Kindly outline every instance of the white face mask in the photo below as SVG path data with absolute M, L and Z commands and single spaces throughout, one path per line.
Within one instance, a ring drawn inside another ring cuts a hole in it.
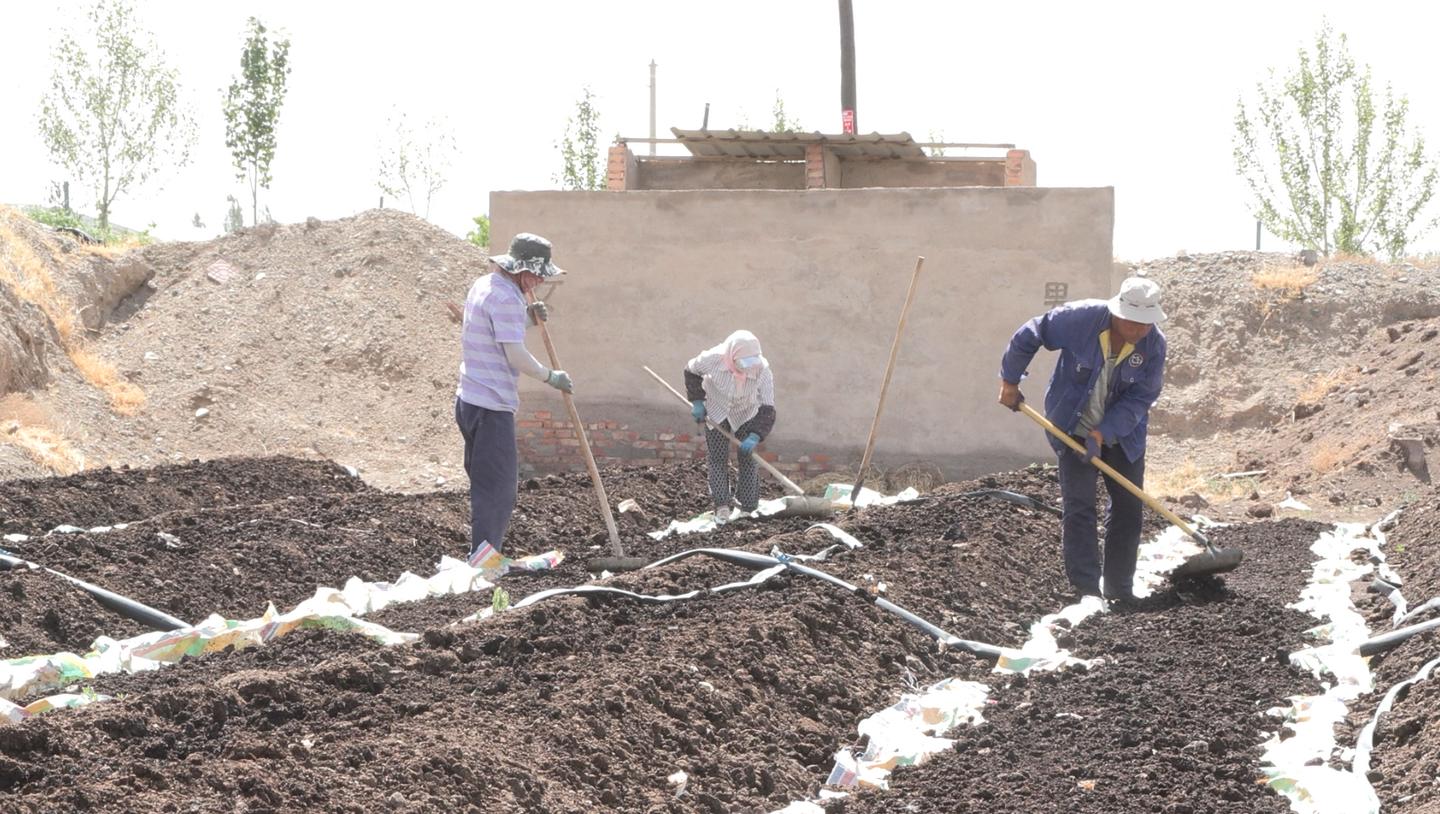
M 754 355 L 740 358 L 736 360 L 736 365 L 743 370 L 747 370 L 759 365 L 761 360 L 760 355 Z

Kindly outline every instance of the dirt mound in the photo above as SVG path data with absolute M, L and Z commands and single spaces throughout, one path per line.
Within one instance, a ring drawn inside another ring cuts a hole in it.
M 5 209 L 0 231 L 0 397 L 8 390 L 27 391 L 56 434 L 82 454 L 87 465 L 110 463 L 152 464 L 228 455 L 284 453 L 346 461 L 381 486 L 419 488 L 463 476 L 451 413 L 458 352 L 456 328 L 448 319 L 443 304 L 458 301 L 484 267 L 483 251 L 409 214 L 376 210 L 338 221 L 255 227 L 209 242 L 156 244 L 123 254 L 83 246 Z M 13 449 L 0 456 L 0 471 L 12 477 L 44 473 L 49 462 Z M 114 389 L 126 389 L 130 401 L 121 409 Z M 89 355 L 73 364 L 63 361 L 82 349 Z
M 1292 494 L 1320 496 L 1304 499 L 1335 516 L 1371 516 L 1378 501 L 1395 500 L 1410 487 L 1391 465 L 1379 466 L 1390 444 L 1386 436 L 1391 421 L 1413 422 L 1429 394 L 1428 363 L 1403 360 L 1398 349 L 1383 346 L 1420 344 L 1425 331 L 1411 331 L 1440 313 L 1440 296 L 1429 283 L 1435 268 L 1337 258 L 1308 268 L 1289 255 L 1229 252 L 1155 260 L 1135 267 L 1164 285 L 1169 320 L 1164 327 L 1169 343 L 1165 388 L 1152 413 L 1148 477 L 1158 489 L 1175 497 L 1192 491 L 1222 504 L 1207 513 L 1240 517 L 1252 505 L 1258 512 Z M 1332 474 L 1368 457 L 1376 477 L 1334 478 Z M 1223 481 L 1219 474 L 1266 470 L 1262 475 Z
M 1153 260 L 1138 264 L 1135 269 L 1162 284 L 1169 319 L 1164 326 L 1168 341 L 1165 390 L 1152 415 L 1152 429 L 1175 437 L 1206 436 L 1222 430 L 1263 427 L 1287 416 L 1300 394 L 1362 347 L 1377 327 L 1440 315 L 1440 296 L 1427 281 L 1435 269 L 1365 261 L 1325 260 L 1311 268 L 1301 265 L 1292 256 L 1272 253 L 1230 252 Z
M 1379 507 L 1405 505 L 1428 491 L 1433 478 L 1440 473 L 1440 459 L 1433 453 L 1440 440 L 1440 418 L 1434 394 L 1440 381 L 1440 320 L 1432 319 L 1382 326 L 1363 335 L 1352 354 L 1332 359 L 1337 365 L 1311 378 L 1303 390 L 1294 395 L 1283 417 L 1262 428 L 1236 431 L 1214 439 L 1220 443 L 1201 441 L 1179 446 L 1219 471 L 1261 471 L 1253 481 L 1274 501 L 1289 491 L 1320 511 L 1344 516 L 1373 515 Z M 1162 451 L 1171 438 L 1156 444 Z M 1175 449 L 1162 452 L 1173 460 Z
M 120 437 L 119 452 L 128 460 L 201 457 L 262 451 L 321 456 L 351 464 L 375 484 L 395 488 L 413 488 L 463 476 L 451 409 L 458 353 L 456 328 L 446 318 L 443 304 L 459 300 L 484 267 L 485 255 L 475 246 L 408 214 L 381 209 L 337 221 L 260 226 L 209 242 L 160 244 L 146 248 L 138 258 L 155 273 L 149 286 L 120 307 L 120 315 L 135 312 L 103 340 L 106 353 L 149 395 L 149 407 L 131 437 Z
M 0 475 L 15 477 L 74 472 L 87 464 L 86 452 L 73 442 L 84 427 L 105 425 L 114 413 L 130 416 L 143 407 L 145 394 L 121 376 L 114 366 L 94 350 L 92 339 L 106 323 L 115 305 L 146 280 L 150 270 L 127 259 L 120 250 L 83 244 L 70 236 L 42 226 L 10 207 L 0 207 Z M 104 458 L 92 453 L 90 461 Z

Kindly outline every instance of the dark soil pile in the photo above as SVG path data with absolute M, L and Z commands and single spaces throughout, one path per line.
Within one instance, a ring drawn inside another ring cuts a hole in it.
M 339 588 L 350 575 L 369 581 L 392 581 L 406 571 L 428 577 L 444 554 L 462 559 L 468 550 L 468 495 L 454 492 L 407 496 L 373 491 L 332 465 L 288 459 L 232 459 L 191 466 L 127 472 L 99 472 L 65 479 L 13 482 L 0 488 L 1 497 L 51 513 L 44 522 L 17 520 L 17 525 L 46 525 L 72 505 L 83 509 L 86 523 L 104 524 L 158 510 L 162 513 L 123 529 L 93 534 L 53 534 L 14 546 L 26 558 L 195 622 L 216 611 L 232 618 L 258 617 L 270 600 L 283 610 L 311 596 L 319 585 Z M 584 562 L 607 538 L 585 476 L 552 476 L 523 483 L 508 539 L 509 552 L 524 554 L 560 548 L 572 559 L 547 584 L 530 581 L 536 588 L 586 581 Z M 617 514 L 628 547 L 639 553 L 657 548 L 644 533 L 664 524 L 662 512 L 694 513 L 705 505 L 702 471 L 689 466 L 663 472 L 640 468 L 606 470 L 605 476 L 615 503 L 630 496 L 649 511 Z M 27 613 L 46 614 L 45 605 L 26 600 Z M 198 506 L 192 510 L 174 507 L 189 496 Z
M 9 646 L 0 650 L 0 659 L 69 651 L 84 654 L 99 635 L 107 635 L 117 639 L 145 633 L 148 629 L 102 606 L 85 593 L 64 580 L 42 571 L 19 569 L 0 572 L 0 636 Z
M 372 490 L 335 463 L 278 457 L 226 459 L 142 469 L 93 469 L 69 477 L 0 481 L 0 533 L 42 534 L 64 523 L 85 528 L 144 519 L 166 512 L 189 511 L 242 504 L 262 503 L 296 495 L 339 493 L 352 495 Z
M 769 811 L 818 792 L 837 750 L 856 743 L 858 721 L 895 702 L 903 691 L 947 676 L 993 681 L 988 665 L 954 649 L 941 653 L 927 636 L 855 596 L 807 578 L 782 574 L 761 587 L 658 606 L 601 597 L 550 599 L 477 624 L 451 625 L 491 600 L 480 594 L 395 606 L 369 618 L 423 635 L 416 645 L 382 648 L 358 635 L 299 633 L 259 649 L 210 655 L 151 673 L 103 676 L 91 686 L 118 699 L 0 729 L 0 791 L 11 810 L 260 811 Z M 1083 655 L 1107 655 L 1112 662 L 1096 672 L 1017 682 L 1002 689 L 988 728 L 963 734 L 994 741 L 974 749 L 1014 749 L 1021 775 L 1055 801 L 1059 783 L 1097 779 L 1096 796 L 1136 784 L 1135 812 L 1171 798 L 1225 802 L 1205 810 L 1281 811 L 1283 804 L 1258 785 L 1255 743 L 1272 721 L 1259 714 L 1289 694 L 1314 688 L 1278 660 L 1310 622 L 1281 608 L 1297 594 L 1316 526 L 1289 523 L 1219 530 L 1219 542 L 1245 548 L 1251 560 L 1230 582 L 1188 586 L 1079 628 L 1074 646 Z M 181 548 L 158 546 L 136 531 L 46 539 L 46 545 L 74 544 L 74 561 L 130 585 L 164 573 L 141 594 L 156 605 L 253 607 L 254 598 L 337 584 L 351 573 L 386 580 L 464 545 L 465 496 L 327 495 L 166 517 Z M 940 489 L 913 503 L 859 510 L 833 519 L 865 544 L 819 567 L 909 608 L 961 637 L 1018 646 L 1031 622 L 1066 601 L 1055 516 L 965 491 L 1000 487 L 1054 501 L 1054 470 L 1039 468 Z M 530 552 L 565 542 L 582 549 L 551 574 L 508 574 L 501 582 L 516 600 L 537 588 L 587 581 L 582 561 L 605 538 L 585 480 L 559 478 L 523 487 L 512 551 Z M 834 541 L 802 519 L 734 523 L 713 534 L 652 541 L 641 532 L 664 523 L 626 521 L 629 553 L 650 557 L 703 545 L 812 554 Z M 689 510 L 706 502 L 697 467 L 608 472 L 612 499 Z M 608 584 L 643 593 L 677 593 L 749 578 L 748 570 L 697 556 L 657 569 L 616 575 Z M 877 800 L 871 810 L 895 810 L 930 798 L 903 792 L 904 785 L 953 763 L 959 752 L 901 779 L 901 796 Z M 957 763 L 975 788 L 1009 792 L 986 772 Z M 668 779 L 679 770 L 688 778 L 683 796 Z M 1092 758 L 1100 753 L 1135 758 L 1115 764 Z
M 1375 729 L 1369 776 L 1380 798 L 1383 811 L 1410 814 L 1435 811 L 1440 804 L 1440 791 L 1433 782 L 1440 762 L 1440 674 L 1401 693 Z M 1440 593 L 1440 500 L 1432 493 L 1408 507 L 1387 537 L 1386 560 L 1404 581 L 1402 590 L 1412 610 Z M 1341 745 L 1354 746 L 1362 728 L 1373 719 L 1379 703 L 1391 687 L 1414 676 L 1424 664 L 1440 656 L 1440 635 L 1434 631 L 1416 636 L 1392 650 L 1372 658 L 1371 665 L 1376 691 L 1351 705 L 1351 715 L 1336 737 Z M 1376 593 L 1357 596 L 1357 606 L 1365 612 L 1374 636 L 1391 630 L 1393 605 Z M 1411 623 L 1435 619 L 1435 612 L 1414 619 Z
M 1263 713 L 1293 694 L 1318 692 L 1319 684 L 1287 666 L 1284 654 L 1301 646 L 1311 617 L 1283 608 L 1304 586 L 1309 547 L 1323 527 L 1310 523 L 1287 521 L 1215 532 L 1216 543 L 1245 549 L 1247 562 L 1222 585 L 1210 579 L 1150 598 L 1135 607 L 1090 619 L 1074 630 L 1074 652 L 1081 657 L 1103 656 L 1107 661 L 1096 669 L 1016 678 L 1000 691 L 982 726 L 956 731 L 956 748 L 917 768 L 894 774 L 890 791 L 831 805 L 831 812 L 945 812 L 981 810 L 995 814 L 1053 812 L 1286 812 L 1290 805 L 1259 782 L 1259 742 L 1280 724 Z

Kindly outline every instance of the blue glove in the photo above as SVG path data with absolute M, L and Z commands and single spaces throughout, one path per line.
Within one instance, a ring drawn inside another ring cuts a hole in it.
M 706 407 L 704 399 L 692 401 L 692 416 L 697 423 L 704 423 L 706 416 Z
M 740 445 L 740 452 L 747 455 L 752 454 L 754 450 L 761 440 L 757 434 L 751 432 Z
M 1094 459 L 1102 457 L 1102 449 L 1101 445 L 1091 433 L 1085 436 L 1086 442 L 1086 459 L 1088 463 Z

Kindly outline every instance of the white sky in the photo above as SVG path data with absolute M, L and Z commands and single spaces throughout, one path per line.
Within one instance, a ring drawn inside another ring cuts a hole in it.
M 768 124 L 777 88 L 790 114 L 808 130 L 839 131 L 838 17 L 836 0 L 736 0 L 715 4 L 631 0 L 623 4 L 576 0 L 354 2 L 139 0 L 137 14 L 181 73 L 184 96 L 196 113 L 200 133 L 190 166 L 116 202 L 113 220 L 137 228 L 153 222 L 162 238 L 207 238 L 218 232 L 230 193 L 248 203 L 248 190 L 234 175 L 224 143 L 221 92 L 236 72 L 247 16 L 289 34 L 293 69 L 273 166 L 274 184 L 261 200 L 281 222 L 346 216 L 377 204 L 377 140 L 393 105 L 419 120 L 447 116 L 461 149 L 447 185 L 433 202 L 431 221 L 461 234 L 487 206 L 489 191 L 555 188 L 559 140 L 584 84 L 596 92 L 604 138 L 648 134 L 648 62 L 658 62 L 658 128 L 698 127 L 707 101 L 711 128 Z M 1411 118 L 1440 150 L 1440 103 L 1433 47 L 1440 6 L 1409 2 L 1158 2 L 986 4 L 923 0 L 855 0 L 859 129 L 974 142 L 1012 142 L 1033 152 L 1042 186 L 1113 186 L 1116 190 L 1115 253 L 1128 260 L 1177 252 L 1253 248 L 1255 225 L 1230 157 L 1235 101 L 1272 67 L 1285 70 L 1325 17 L 1350 37 L 1351 53 L 1411 98 Z M 42 203 L 50 180 L 60 180 L 37 134 L 34 115 L 49 81 L 49 51 L 61 27 L 84 18 L 79 0 L 7 4 L 0 61 L 0 202 Z M 1440 250 L 1440 236 L 1432 232 L 1415 250 Z M 190 228 L 197 210 L 209 229 Z M 72 183 L 72 201 L 87 199 Z

